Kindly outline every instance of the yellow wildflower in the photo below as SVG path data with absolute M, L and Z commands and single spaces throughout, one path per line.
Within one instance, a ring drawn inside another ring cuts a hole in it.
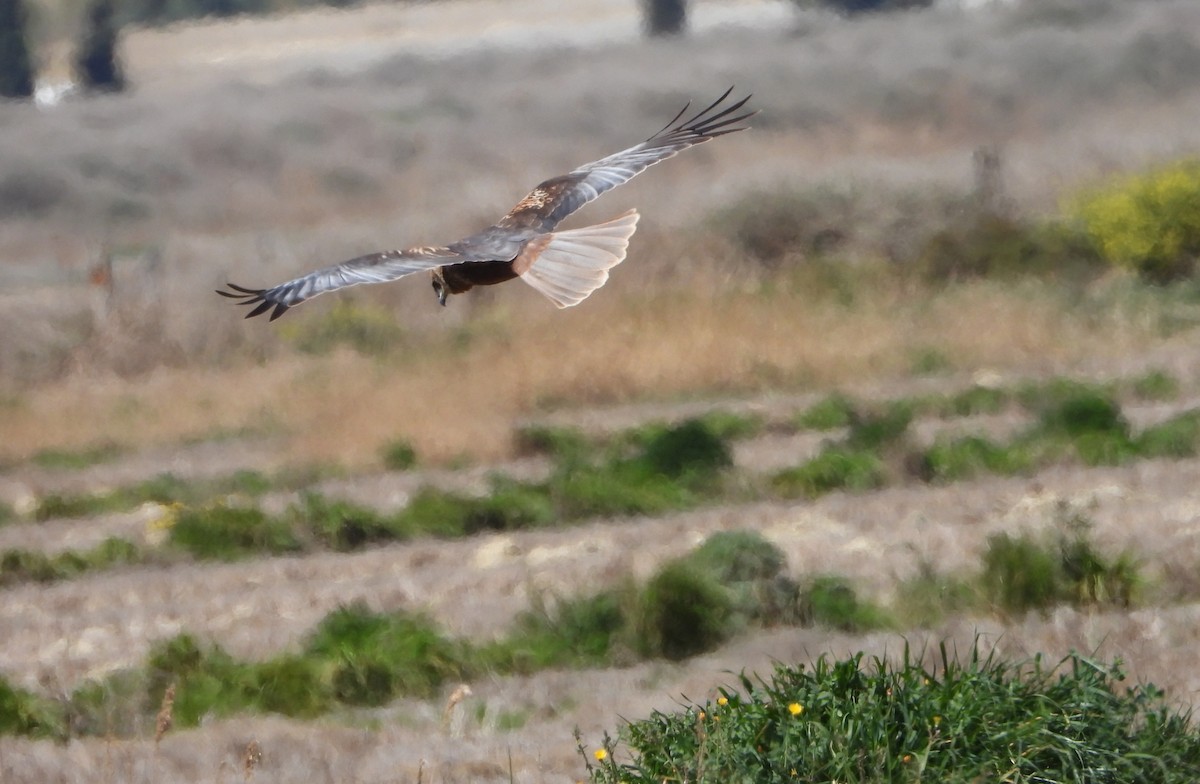
M 698 719 L 702 721 L 706 718 L 706 714 L 703 710 L 698 713 Z
M 938 727 L 942 721 L 942 717 L 939 715 L 935 715 L 932 720 L 934 727 Z
M 724 696 L 720 696 L 717 700 L 718 705 L 722 706 L 726 706 L 728 703 L 728 699 Z
M 912 754 L 905 754 L 902 758 L 902 763 L 906 764 L 912 761 Z
M 788 705 L 788 710 L 793 716 L 797 716 L 801 714 L 804 709 L 802 705 L 796 702 L 794 702 Z
M 603 748 L 595 749 L 594 756 L 597 761 L 602 761 L 607 758 L 608 754 L 607 750 Z

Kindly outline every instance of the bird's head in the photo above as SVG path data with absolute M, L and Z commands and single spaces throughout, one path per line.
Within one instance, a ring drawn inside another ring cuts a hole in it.
M 440 304 L 445 307 L 449 291 L 443 275 L 441 267 L 430 270 L 433 288 Z

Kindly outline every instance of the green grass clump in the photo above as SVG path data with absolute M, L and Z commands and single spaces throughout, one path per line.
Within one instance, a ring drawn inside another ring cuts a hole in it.
M 949 440 L 938 439 L 913 462 L 917 472 L 924 481 L 956 481 L 987 473 L 1005 475 L 1023 474 L 1034 467 L 1035 454 L 1022 443 L 1002 445 L 982 436 L 966 436 Z
M 800 466 L 778 472 L 771 478 L 771 486 L 776 493 L 785 498 L 813 498 L 837 490 L 864 491 L 882 487 L 886 482 L 886 467 L 882 459 L 871 451 L 856 450 L 838 446 L 826 447 L 819 455 Z
M 125 449 L 114 443 L 105 443 L 77 450 L 46 449 L 35 454 L 31 459 L 32 463 L 42 468 L 65 470 L 79 470 L 110 461 L 124 453 Z
M 106 569 L 141 561 L 144 556 L 136 544 L 121 538 L 109 537 L 95 547 L 84 551 L 66 551 L 52 555 L 34 551 L 15 549 L 0 553 L 0 587 L 28 581 L 45 583 L 74 578 L 86 572 Z
M 549 525 L 557 519 L 551 497 L 542 486 L 517 483 L 510 480 L 495 479 L 491 494 L 480 498 L 469 497 L 432 488 L 424 488 L 415 495 L 406 508 L 399 512 L 391 527 L 401 536 L 431 535 L 445 537 L 457 537 L 485 531 L 515 530 Z
M 944 418 L 973 416 L 998 413 L 1005 409 L 1012 401 L 1012 393 L 1003 388 L 973 385 L 966 389 L 947 396 L 941 404 L 937 413 Z
M 13 686 L 4 678 L 0 676 L 0 735 L 11 734 L 37 737 L 60 738 L 65 737 L 65 717 L 61 708 L 54 701 Z
M 409 441 L 401 439 L 387 443 L 383 448 L 381 455 L 384 466 L 391 471 L 402 471 L 409 470 L 415 467 L 418 461 L 416 451 Z
M 907 433 L 913 417 L 913 409 L 903 401 L 886 404 L 878 411 L 857 411 L 851 420 L 845 442 L 849 448 L 862 450 L 879 450 L 900 443 Z
M 1112 559 L 1099 552 L 1090 538 L 1090 523 L 1080 515 L 1062 510 L 1058 530 L 1051 535 L 1040 537 L 1023 534 L 1017 536 L 1001 533 L 989 537 L 980 580 L 985 597 L 994 605 L 1012 613 L 1042 610 L 1060 603 L 1130 605 L 1143 582 L 1136 561 L 1126 552 Z
M 1200 411 L 1193 410 L 1182 413 L 1163 422 L 1146 428 L 1136 438 L 1136 451 L 1142 456 L 1149 458 L 1185 458 L 1195 456 L 1200 450 Z
M 271 517 L 256 507 L 232 507 L 219 504 L 201 508 L 185 508 L 179 513 L 170 529 L 170 541 L 172 545 L 201 560 L 232 560 L 264 554 L 276 555 L 302 551 L 304 546 L 293 528 L 286 520 Z
M 1200 739 L 1187 712 L 1179 713 L 1153 684 L 1126 687 L 1119 664 L 1105 665 L 1073 653 L 1051 668 L 1038 657 L 1027 663 L 1008 663 L 973 651 L 965 663 L 950 655 L 943 644 L 937 667 L 927 667 L 906 647 L 899 660 L 865 659 L 862 653 L 835 661 L 823 656 L 810 667 L 779 665 L 768 680 L 741 675 L 740 689 L 722 689 L 719 698 L 623 725 L 618 741 L 606 737 L 603 756 L 580 749 L 593 784 L 658 784 L 663 781 L 716 782 L 948 782 L 958 784 L 985 781 L 1129 782 L 1133 784 L 1188 784 L 1200 778 Z
M 332 664 L 331 681 L 333 697 L 348 705 L 379 706 L 401 694 L 422 697 L 431 697 L 446 679 L 464 677 L 469 667 L 469 647 L 444 636 L 427 617 L 402 612 L 378 613 L 369 610 L 362 602 L 339 608 L 322 620 L 305 645 L 305 657 Z
M 490 668 L 506 672 L 529 673 L 550 667 L 600 667 L 612 664 L 613 647 L 630 636 L 629 607 L 633 590 L 604 590 L 594 595 L 570 599 L 560 599 L 549 605 L 542 596 L 536 596 L 532 608 L 520 614 L 503 640 L 481 648 L 480 657 Z
M 819 576 L 801 591 L 799 602 L 799 615 L 806 625 L 817 625 L 849 632 L 858 632 L 887 627 L 891 624 L 887 614 L 880 608 L 861 598 L 847 580 L 838 576 Z
M 82 494 L 52 494 L 42 498 L 33 515 L 40 521 L 61 517 L 78 517 L 130 510 L 148 502 L 168 505 L 173 503 L 200 504 L 228 495 L 260 496 L 272 489 L 273 481 L 257 471 L 243 470 L 224 477 L 204 480 L 186 480 L 169 473 L 164 473 L 142 482 L 98 493 Z
M 937 573 L 928 562 L 922 561 L 918 574 L 902 582 L 898 587 L 893 612 L 901 628 L 930 628 L 940 624 L 949 617 L 981 608 L 982 602 L 981 592 L 977 580 Z
M 840 393 L 835 393 L 819 401 L 797 415 L 794 420 L 795 427 L 804 430 L 830 430 L 849 426 L 856 410 L 856 405 L 852 399 Z
M 288 514 L 294 528 L 306 529 L 324 546 L 340 552 L 354 551 L 374 543 L 394 540 L 403 537 L 395 518 L 382 515 L 371 509 L 345 501 L 328 499 L 318 493 L 309 492 L 303 495 L 299 504 L 292 506 Z
M 546 488 L 562 518 L 643 514 L 656 514 L 688 507 L 719 493 L 722 474 L 732 463 L 732 454 L 726 442 L 704 420 L 692 419 L 673 426 L 648 428 L 628 436 L 634 444 L 617 443 L 597 460 L 583 455 L 561 461 Z
M 1167 401 L 1177 399 L 1181 392 L 1180 381 L 1165 371 L 1159 370 L 1152 370 L 1129 381 L 1129 387 L 1133 394 L 1140 399 L 1152 401 Z
M 591 444 L 591 439 L 576 428 L 544 425 L 528 425 L 515 430 L 514 437 L 516 452 L 523 455 L 542 454 L 561 459 L 574 457 L 583 454 Z

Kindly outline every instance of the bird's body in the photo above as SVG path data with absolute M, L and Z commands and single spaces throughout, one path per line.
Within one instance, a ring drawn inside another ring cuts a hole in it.
M 347 286 L 388 281 L 423 270 L 431 272 L 433 286 L 442 305 L 449 295 L 464 293 L 475 286 L 492 285 L 520 277 L 560 307 L 576 305 L 607 281 L 609 269 L 622 261 L 640 215 L 633 209 L 607 222 L 577 229 L 557 231 L 556 227 L 565 218 L 606 191 L 626 182 L 648 167 L 697 144 L 744 128 L 734 126 L 756 112 L 738 113 L 750 96 L 722 108 L 733 88 L 689 120 L 681 122 L 686 106 L 659 132 L 640 144 L 540 183 L 495 225 L 446 246 L 412 248 L 374 253 L 331 266 L 268 289 L 249 289 L 234 285 L 217 293 L 254 306 L 247 318 L 271 311 L 272 320 L 306 299 Z

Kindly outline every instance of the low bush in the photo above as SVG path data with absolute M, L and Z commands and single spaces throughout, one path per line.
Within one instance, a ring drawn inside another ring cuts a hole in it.
M 1144 173 L 1117 178 L 1082 195 L 1074 206 L 1075 214 L 1099 253 L 1112 264 L 1129 269 L 1152 282 L 1168 282 L 1188 276 L 1194 268 L 1200 249 L 1200 160 L 1186 159 Z
M 647 584 L 641 592 L 636 627 L 641 655 L 653 657 L 661 656 L 676 661 L 713 649 L 729 638 L 734 632 L 730 622 L 734 607 L 728 592 L 711 576 L 684 558 L 662 568 Z
M 312 633 L 305 646 L 305 658 L 332 663 L 332 696 L 344 703 L 354 705 L 382 705 L 400 694 L 429 698 L 447 679 L 464 677 L 469 669 L 469 646 L 445 637 L 427 617 L 402 612 L 376 613 L 360 603 L 339 608 L 325 618 Z
M 663 781 L 714 782 L 890 782 L 933 781 L 963 784 L 980 781 L 1109 781 L 1187 784 L 1200 778 L 1200 738 L 1187 712 L 1180 713 L 1151 683 L 1126 687 L 1120 665 L 1104 665 L 1074 653 L 1050 668 L 1039 657 L 1024 663 L 1007 663 L 973 650 L 965 663 L 953 658 L 942 645 L 937 666 L 927 667 L 906 647 L 898 660 L 865 659 L 862 653 L 835 661 L 823 656 L 810 667 L 779 665 L 768 679 L 741 675 L 739 689 L 721 689 L 718 698 L 627 723 L 616 740 L 606 737 L 603 748 L 590 754 L 580 745 L 591 783 L 657 784 Z

